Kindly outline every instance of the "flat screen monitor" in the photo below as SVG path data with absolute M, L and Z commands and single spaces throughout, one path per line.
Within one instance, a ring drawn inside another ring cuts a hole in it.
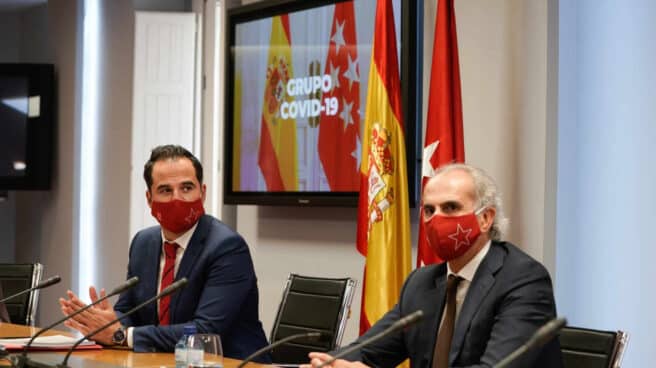
M 53 148 L 53 108 L 52 104 L 53 88 L 53 66 L 49 64 L 0 64 L 0 190 L 41 190 L 50 188 Z
M 224 202 L 228 204 L 327 206 L 358 206 L 361 133 L 363 127 L 377 2 L 373 0 L 336 1 L 288 0 L 263 2 L 228 10 L 224 145 L 225 151 Z M 416 204 L 419 157 L 417 150 L 420 94 L 418 31 L 421 25 L 416 1 L 392 0 L 402 88 L 401 93 L 406 142 L 410 204 Z

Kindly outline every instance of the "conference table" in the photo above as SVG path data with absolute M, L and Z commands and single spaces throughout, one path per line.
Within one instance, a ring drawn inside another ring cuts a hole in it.
M 68 366 L 73 368 L 77 367 L 94 368 L 127 367 L 175 367 L 174 353 L 136 353 L 128 349 L 116 348 L 102 348 L 104 349 L 84 350 L 75 351 L 70 357 L 68 361 Z M 0 338 L 19 337 L 29 337 L 35 334 L 39 328 L 0 322 Z M 66 351 L 36 351 L 28 353 L 28 357 L 33 361 L 44 365 L 55 366 L 63 361 Z M 230 368 L 237 367 L 241 361 L 236 359 L 224 358 L 224 368 Z M 47 331 L 44 335 L 63 335 L 74 336 L 70 333 L 61 331 Z M 272 366 L 253 363 L 249 363 L 246 367 L 272 367 Z M 10 365 L 6 360 L 0 363 L 0 365 Z

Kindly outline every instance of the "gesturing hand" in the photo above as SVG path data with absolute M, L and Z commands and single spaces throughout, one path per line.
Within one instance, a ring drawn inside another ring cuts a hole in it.
M 112 307 L 106 299 L 100 303 L 79 314 L 65 322 L 66 326 L 74 329 L 85 335 L 108 323 L 117 317 Z M 60 298 L 59 301 L 62 313 L 67 316 L 86 306 L 86 304 L 78 298 L 79 297 L 68 289 L 67 293 L 68 299 Z M 112 337 L 113 333 L 121 324 L 117 322 L 115 326 L 111 326 L 91 337 L 96 341 L 102 344 L 108 345 L 112 343 Z M 89 287 L 89 295 L 92 302 L 96 302 L 99 298 L 94 286 Z M 101 289 L 100 294 L 100 298 L 106 295 L 105 289 Z

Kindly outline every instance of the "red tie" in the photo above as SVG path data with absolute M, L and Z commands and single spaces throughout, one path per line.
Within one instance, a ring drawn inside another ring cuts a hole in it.
M 177 248 L 179 244 L 166 242 L 164 244 L 165 258 L 165 262 L 163 270 L 161 283 L 160 292 L 173 283 L 174 277 L 174 272 Z M 159 304 L 159 325 L 168 325 L 170 320 L 169 309 L 171 295 L 169 295 L 160 299 Z

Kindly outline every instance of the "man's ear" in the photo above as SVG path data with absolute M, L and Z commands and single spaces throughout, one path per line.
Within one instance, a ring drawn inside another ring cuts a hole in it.
M 487 207 L 479 217 L 479 226 L 481 230 L 481 232 L 485 232 L 483 233 L 489 232 L 493 224 L 495 216 L 496 216 L 496 209 L 493 207 Z
M 201 186 L 201 195 L 202 201 L 204 204 L 206 197 L 206 186 L 207 185 L 203 184 Z
M 152 207 L 152 195 L 148 189 L 145 194 L 146 194 L 147 204 L 148 202 L 149 207 L 153 208 Z

